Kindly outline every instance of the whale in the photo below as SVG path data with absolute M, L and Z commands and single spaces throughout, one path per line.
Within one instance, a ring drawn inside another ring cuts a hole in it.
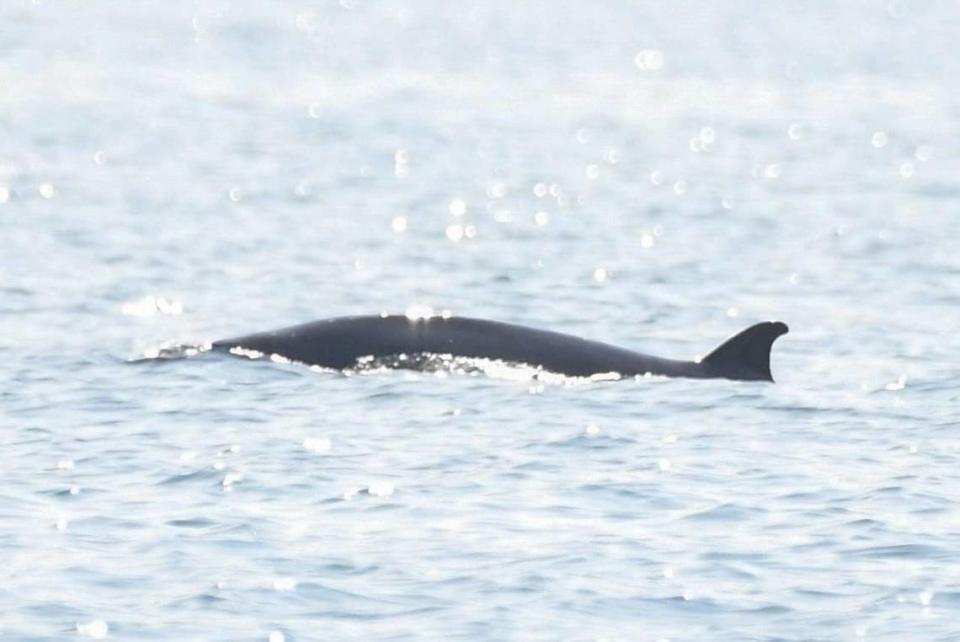
M 343 371 L 355 368 L 372 359 L 382 360 L 391 366 L 415 368 L 420 361 L 409 357 L 432 355 L 495 360 L 531 366 L 550 372 L 573 377 L 588 377 L 613 373 L 623 377 L 649 375 L 703 379 L 718 378 L 742 381 L 774 382 L 770 367 L 770 355 L 773 342 L 788 331 L 787 325 L 778 321 L 758 322 L 726 340 L 703 358 L 696 360 L 678 360 L 653 356 L 605 343 L 558 332 L 490 320 L 446 315 L 420 317 L 383 314 L 329 318 L 278 329 L 214 341 L 211 350 L 251 356 L 277 356 L 312 366 Z

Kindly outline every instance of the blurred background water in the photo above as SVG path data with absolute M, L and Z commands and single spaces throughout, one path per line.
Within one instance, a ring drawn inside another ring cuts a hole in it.
M 5 0 L 0 6 L 0 634 L 4 639 L 247 640 L 960 640 L 960 442 L 958 436 L 960 222 L 960 9 L 956 2 L 445 2 L 430 0 L 79 2 Z M 565 331 L 666 356 L 691 359 L 756 320 L 781 319 L 792 329 L 774 348 L 775 386 L 717 381 L 649 380 L 567 385 L 523 378 L 386 372 L 351 377 L 209 354 L 168 362 L 127 362 L 168 343 L 200 342 L 339 314 L 401 312 L 412 305 Z

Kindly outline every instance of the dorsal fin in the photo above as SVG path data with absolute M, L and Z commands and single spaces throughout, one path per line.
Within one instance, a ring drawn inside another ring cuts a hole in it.
M 703 366 L 723 377 L 744 380 L 761 380 L 773 382 L 770 366 L 770 353 L 773 342 L 780 336 L 788 332 L 788 327 L 783 322 L 763 322 L 750 327 L 724 342 L 701 361 Z

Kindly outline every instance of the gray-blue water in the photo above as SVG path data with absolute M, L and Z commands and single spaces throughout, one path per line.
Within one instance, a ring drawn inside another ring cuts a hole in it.
M 3 639 L 234 640 L 890 640 L 960 640 L 960 70 L 960 9 L 956 2 L 438 2 L 434 0 L 120 3 L 4 0 L 0 7 L 0 630 Z M 346 377 L 301 366 L 204 354 L 171 361 L 128 362 L 170 344 L 195 343 L 339 314 L 402 312 L 413 306 L 550 328 L 676 358 L 693 358 L 756 320 L 783 319 L 792 329 L 773 348 L 774 384 L 654 379 L 591 383 L 535 380 L 521 370 L 478 376 L 390 371 Z

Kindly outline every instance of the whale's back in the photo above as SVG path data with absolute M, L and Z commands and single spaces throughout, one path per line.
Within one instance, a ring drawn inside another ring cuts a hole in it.
M 277 354 L 292 360 L 333 369 L 349 369 L 366 357 L 382 358 L 402 355 L 431 354 L 490 359 L 534 365 L 559 374 L 582 376 L 613 372 L 623 375 L 652 374 L 701 378 L 714 377 L 748 380 L 772 380 L 769 364 L 771 342 L 787 330 L 783 323 L 764 323 L 751 327 L 725 342 L 700 363 L 659 358 L 603 343 L 561 333 L 494 321 L 464 317 L 409 318 L 401 315 L 335 317 L 334 318 L 218 341 L 212 345 L 217 350 L 241 348 L 269 355 Z

